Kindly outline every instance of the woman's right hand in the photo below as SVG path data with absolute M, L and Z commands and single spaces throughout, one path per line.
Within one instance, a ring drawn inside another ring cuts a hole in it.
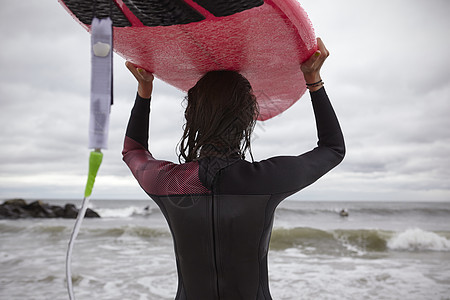
M 329 52 L 320 38 L 317 38 L 318 50 L 306 61 L 301 65 L 301 71 L 303 72 L 305 80 L 307 84 L 312 84 L 321 81 L 320 70 L 324 62 L 329 55 Z M 316 87 L 310 87 L 310 91 L 318 90 L 321 86 Z
M 153 74 L 141 68 L 138 68 L 130 62 L 126 61 L 125 65 L 130 71 L 134 76 L 138 82 L 138 93 L 141 98 L 148 99 L 151 97 L 153 86 L 153 82 L 154 78 Z

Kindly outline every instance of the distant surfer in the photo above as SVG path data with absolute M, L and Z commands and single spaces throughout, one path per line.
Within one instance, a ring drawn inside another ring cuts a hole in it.
M 329 53 L 322 41 L 317 38 L 318 50 L 300 67 L 309 89 L 315 116 L 318 136 L 318 146 L 309 152 L 296 156 L 280 156 L 257 162 L 253 161 L 250 144 L 252 133 L 258 113 L 257 103 L 249 82 L 239 73 L 232 71 L 212 71 L 205 74 L 187 94 L 186 121 L 179 147 L 179 164 L 154 158 L 148 149 L 150 101 L 153 87 L 153 75 L 127 61 L 126 65 L 138 82 L 138 91 L 127 129 L 122 157 L 141 186 L 160 208 L 168 222 L 174 240 L 178 279 L 177 300 L 194 299 L 243 299 L 270 300 L 267 259 L 270 238 L 275 209 L 282 200 L 314 182 L 341 162 L 345 153 L 344 139 L 336 116 L 323 86 L 320 70 Z M 247 150 L 252 158 L 250 162 L 243 159 Z
M 339 214 L 341 217 L 348 217 L 349 215 L 348 211 L 346 209 L 342 209 Z

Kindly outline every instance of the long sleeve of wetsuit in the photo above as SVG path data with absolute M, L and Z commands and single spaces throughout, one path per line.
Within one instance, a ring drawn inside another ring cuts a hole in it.
M 345 155 L 345 144 L 343 134 L 337 117 L 324 87 L 320 89 L 310 93 L 315 117 L 318 138 L 317 147 L 311 151 L 298 156 L 298 161 L 302 163 L 303 174 L 308 175 L 304 177 L 303 187 L 312 183 L 336 166 L 342 161 Z
M 149 127 L 149 123 L 150 105 L 151 99 L 145 99 L 141 97 L 137 93 L 134 105 L 132 109 L 126 132 L 126 139 L 124 145 L 124 154 L 134 148 L 126 142 L 129 138 L 141 145 L 144 149 L 148 150 Z
M 343 134 L 337 117 L 324 87 L 320 89 L 310 93 L 312 105 L 315 117 L 318 138 L 317 147 L 310 151 L 298 156 L 294 160 L 284 161 L 287 172 L 295 171 L 295 174 L 284 174 L 284 178 L 288 178 L 286 184 L 293 184 L 289 187 L 285 187 L 285 190 L 299 190 L 311 184 L 339 164 L 343 159 L 345 155 L 345 146 Z M 282 165 L 284 163 L 278 162 Z M 277 168 L 279 170 L 284 168 Z
M 338 163 L 344 158 L 345 152 L 345 147 L 344 138 L 336 115 L 324 88 L 323 87 L 315 92 L 311 92 L 311 99 L 315 116 L 318 136 L 318 147 L 323 147 L 327 148 L 337 155 L 338 159 Z
M 189 186 L 192 193 L 202 194 L 208 192 L 206 188 L 201 184 L 198 178 L 198 164 L 183 164 L 179 165 L 169 161 L 155 159 L 150 152 L 148 148 L 150 103 L 150 99 L 145 99 L 137 95 L 131 114 L 128 125 L 124 142 L 123 155 L 123 159 L 143 189 L 150 195 L 162 195 L 174 193 L 178 193 L 178 190 L 173 187 Z M 174 174 L 184 174 L 182 179 L 178 179 Z M 173 184 L 174 179 L 178 184 Z
M 123 159 L 128 166 L 135 177 L 142 186 L 145 176 L 144 167 L 150 166 L 151 162 L 156 162 L 148 149 L 149 127 L 150 99 L 144 99 L 137 94 L 131 113 L 126 132 L 122 154 L 123 155 Z
M 341 162 L 345 154 L 345 147 L 343 135 L 337 118 L 333 108 L 324 88 L 311 92 L 311 99 L 315 117 L 318 137 L 317 147 L 312 150 L 297 156 L 280 156 L 274 157 L 254 163 L 244 162 L 223 170 L 220 183 L 216 190 L 217 192 L 227 194 L 240 194 L 244 193 L 255 194 L 269 194 L 273 195 L 278 194 L 286 196 L 294 193 L 313 183 Z M 245 185 L 239 184 L 240 181 L 245 182 Z

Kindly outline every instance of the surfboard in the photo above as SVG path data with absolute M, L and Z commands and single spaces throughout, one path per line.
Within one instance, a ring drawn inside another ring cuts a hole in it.
M 134 0 L 58 0 L 77 21 L 89 32 L 93 15 L 99 18 L 110 16 L 113 22 L 114 32 L 114 51 L 127 60 L 151 72 L 158 78 L 184 91 L 192 87 L 205 72 L 212 70 L 226 69 L 238 71 L 250 81 L 260 108 L 259 120 L 267 120 L 283 112 L 301 98 L 306 90 L 305 82 L 299 65 L 312 55 L 317 48 L 313 27 L 306 13 L 296 0 Z

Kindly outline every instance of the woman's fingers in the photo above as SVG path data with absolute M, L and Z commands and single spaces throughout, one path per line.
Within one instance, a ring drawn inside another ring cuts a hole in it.
M 153 74 L 141 68 L 138 68 L 130 62 L 128 61 L 126 61 L 125 65 L 137 80 L 139 82 L 152 82 L 154 78 Z
M 136 77 L 138 75 L 136 74 L 137 72 L 136 68 L 131 62 L 127 61 L 125 63 L 126 66 L 132 74 Z
M 329 56 L 329 54 L 330 54 L 328 50 L 325 46 L 322 40 L 320 39 L 322 38 L 317 38 L 318 49 L 321 53 L 322 54 L 326 57 L 325 58 Z
M 138 82 L 138 94 L 143 98 L 150 98 L 152 93 L 153 85 L 153 81 L 154 77 L 152 73 L 146 71 L 146 70 L 137 67 L 130 62 L 126 61 L 125 65 L 133 75 L 136 79 Z
M 324 62 L 329 55 L 329 51 L 326 48 L 323 42 L 320 38 L 317 38 L 318 50 L 317 49 L 310 58 L 305 62 L 301 65 L 301 69 L 304 74 L 313 73 L 319 73 L 322 66 Z

